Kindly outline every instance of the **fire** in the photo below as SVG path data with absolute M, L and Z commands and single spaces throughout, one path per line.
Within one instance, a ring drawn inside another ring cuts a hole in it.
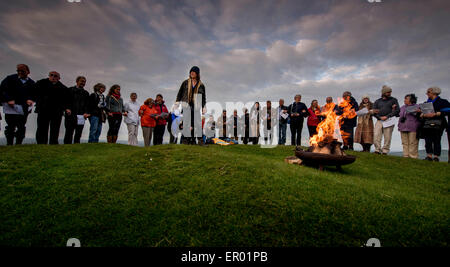
M 340 130 L 340 127 L 343 123 L 345 118 L 350 119 L 356 117 L 356 112 L 351 106 L 349 102 L 343 99 L 338 99 L 339 104 L 339 108 L 342 110 L 342 114 L 338 116 L 335 111 L 335 103 L 327 104 L 325 107 L 325 111 L 320 115 L 326 118 L 318 124 L 317 130 L 317 134 L 310 138 L 310 146 L 324 146 L 321 144 L 328 144 L 335 140 L 341 141 L 341 137 L 344 138 L 348 138 L 347 134 Z

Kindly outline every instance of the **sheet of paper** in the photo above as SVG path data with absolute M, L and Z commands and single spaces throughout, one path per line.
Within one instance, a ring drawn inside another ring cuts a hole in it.
M 77 115 L 77 125 L 85 125 L 85 119 L 83 115 Z
M 383 124 L 383 128 L 387 128 L 395 125 L 397 120 L 396 119 L 395 117 L 392 117 L 388 119 L 381 124 Z
M 429 102 L 425 103 L 419 104 L 421 110 L 423 114 L 427 114 L 434 113 L 434 108 L 433 103 Z
M 369 113 L 369 110 L 366 108 L 364 108 L 356 112 L 357 116 L 363 116 Z
M 409 113 L 415 113 L 418 108 L 417 106 L 407 106 L 406 108 L 406 112 Z
M 23 109 L 22 106 L 18 105 L 15 105 L 12 107 L 6 103 L 3 103 L 3 111 L 5 114 L 18 115 L 24 115 Z

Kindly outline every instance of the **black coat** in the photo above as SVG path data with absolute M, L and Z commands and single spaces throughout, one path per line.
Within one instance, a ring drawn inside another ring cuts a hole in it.
M 36 103 L 36 107 L 35 112 L 42 114 L 52 114 L 57 113 L 62 116 L 64 111 L 70 107 L 70 96 L 69 89 L 64 85 L 60 82 L 53 84 L 48 78 L 37 81 L 35 85 Z
M 448 123 L 446 117 L 447 115 L 448 117 L 448 112 L 440 111 L 447 108 L 450 108 L 450 104 L 448 100 L 437 97 L 437 98 L 433 103 L 433 105 L 435 113 L 440 112 L 442 113 L 439 117 L 427 118 L 422 118 L 421 121 L 421 125 L 419 128 L 418 133 L 418 137 L 420 138 L 424 138 L 428 131 L 425 129 L 423 129 L 423 126 L 426 120 L 433 120 L 440 119 L 442 122 L 440 129 L 436 129 L 436 132 L 441 135 L 446 128 L 448 131 Z
M 355 118 L 349 119 L 345 119 L 344 118 L 343 123 L 341 128 L 346 129 L 348 129 L 353 128 L 357 126 L 357 116 L 353 117 Z M 357 111 L 359 110 L 359 106 L 355 99 L 352 96 L 350 99 L 350 104 L 352 109 L 356 109 L 354 110 Z M 343 111 L 342 108 L 338 107 L 337 106 L 337 110 L 336 114 L 341 115 Z
M 295 102 L 289 106 L 288 109 L 288 113 L 290 118 L 290 122 L 291 124 L 296 123 L 303 123 L 305 118 L 309 116 L 308 108 L 307 107 L 304 103 L 301 102 L 297 103 Z M 295 113 L 299 113 L 301 115 L 299 116 L 293 116 L 291 115 Z
M 28 80 L 24 83 L 20 80 L 17 74 L 12 75 L 8 76 L 1 82 L 0 87 L 0 103 L 4 102 L 8 102 L 14 100 L 15 104 L 25 106 L 27 100 L 31 100 L 35 101 L 34 89 L 35 83 L 32 79 L 28 78 Z
M 69 108 L 71 111 L 72 115 L 78 115 L 89 114 L 89 101 L 90 103 L 89 93 L 84 89 L 75 87 L 71 87 L 70 89 L 69 87 Z
M 176 101 L 179 102 L 181 101 L 187 103 L 191 106 L 193 106 L 194 103 L 193 102 L 189 103 L 188 88 L 188 81 L 190 80 L 185 80 L 181 85 L 179 91 L 177 95 Z M 201 94 L 202 96 L 202 101 L 201 105 L 203 109 L 204 108 L 206 104 L 206 91 L 205 87 L 203 83 L 199 86 L 200 83 L 198 82 L 196 86 L 196 89 L 198 86 L 198 94 Z

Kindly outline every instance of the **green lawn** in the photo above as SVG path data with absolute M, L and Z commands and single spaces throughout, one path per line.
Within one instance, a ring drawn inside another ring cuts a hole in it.
M 257 146 L 211 146 L 207 147 L 174 145 L 146 148 L 104 144 L 84 144 L 68 146 L 42 146 L 0 147 L 0 246 L 64 246 L 69 238 L 78 238 L 83 246 L 171 247 L 176 246 L 347 246 L 360 247 L 371 237 L 380 239 L 382 246 L 449 246 L 450 168 L 447 163 L 433 163 L 396 157 L 350 152 L 358 157 L 356 163 L 343 167 L 343 172 L 336 172 L 333 167 L 321 172 L 313 168 L 286 164 L 283 158 L 294 155 L 292 146 L 265 149 Z

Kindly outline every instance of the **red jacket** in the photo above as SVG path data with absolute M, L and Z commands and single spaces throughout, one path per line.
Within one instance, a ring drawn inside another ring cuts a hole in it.
M 152 108 L 146 105 L 142 105 L 140 108 L 139 113 L 140 118 L 141 116 L 141 126 L 144 127 L 154 127 L 156 126 L 156 122 L 154 118 L 152 116 L 153 114 L 157 114 L 157 109 L 156 111 L 155 106 L 152 106 Z
M 156 104 L 154 105 L 157 111 L 157 114 L 167 113 L 167 114 L 169 113 L 167 108 L 164 104 L 164 100 L 161 104 L 154 103 Z M 159 125 L 166 125 L 167 123 L 167 121 L 165 119 L 161 118 L 159 118 L 156 124 Z
M 307 125 L 310 126 L 318 126 L 318 125 L 320 122 L 320 120 L 317 115 L 321 114 L 320 113 L 320 108 L 315 110 L 317 111 L 315 112 L 313 112 L 311 108 L 308 108 L 309 116 L 307 120 Z

